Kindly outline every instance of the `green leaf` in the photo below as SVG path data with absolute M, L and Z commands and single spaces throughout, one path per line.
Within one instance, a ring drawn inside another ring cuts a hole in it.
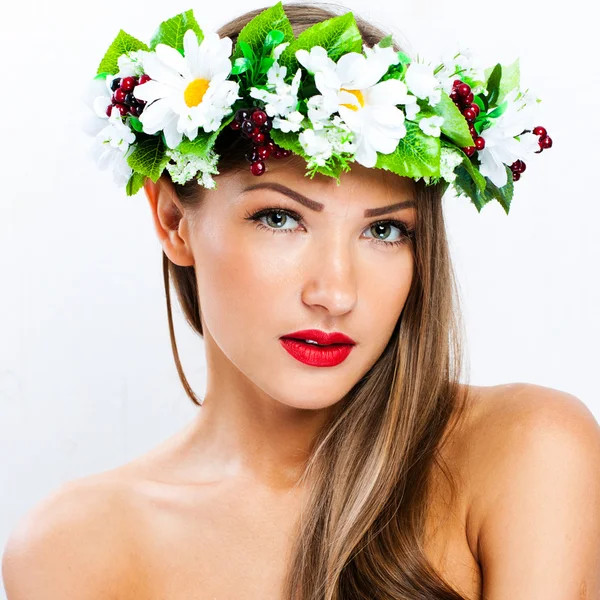
M 458 108 L 444 91 L 440 101 L 436 106 L 432 107 L 433 113 L 444 118 L 444 122 L 441 128 L 442 133 L 454 142 L 460 147 L 472 146 L 473 142 L 467 121 Z
M 268 71 L 274 63 L 275 59 L 268 57 L 263 57 L 260 64 L 259 68 L 259 72 L 262 73 L 267 73 Z
M 98 73 L 94 78 L 94 80 L 106 80 L 107 76 L 112 74 L 105 72 L 101 72 L 103 73 Z
M 507 184 L 501 188 L 496 187 L 487 177 L 484 178 L 485 186 L 483 192 L 474 181 L 468 171 L 465 162 L 455 170 L 457 177 L 454 183 L 457 193 L 462 193 L 469 197 L 480 213 L 484 205 L 495 199 L 501 204 L 507 215 L 509 214 L 510 206 L 513 197 L 514 187 L 512 179 L 512 173 L 509 167 L 505 167 L 507 171 Z
M 378 154 L 377 162 L 375 167 L 391 171 L 401 176 L 416 178 L 425 176 L 440 177 L 440 163 L 441 143 L 440 138 L 426 135 L 422 132 L 417 124 L 407 121 L 406 125 L 407 133 L 405 137 L 401 139 L 395 151 L 390 154 Z
M 398 57 L 400 61 L 400 63 L 404 65 L 408 65 L 412 62 L 410 57 L 406 54 L 404 52 L 400 51 L 399 53 L 398 51 Z
M 497 63 L 493 69 L 488 79 L 486 84 L 487 92 L 487 100 L 488 106 L 492 106 L 496 103 L 499 96 L 500 90 L 500 82 L 502 78 L 502 67 L 500 63 Z
M 485 105 L 484 101 L 479 95 L 475 95 L 473 103 L 475 103 L 480 109 L 480 111 L 486 111 L 487 109 Z
M 169 158 L 166 154 L 166 147 L 163 142 L 161 136 L 152 136 L 136 144 L 133 152 L 127 159 L 128 164 L 132 169 L 140 174 L 149 177 L 153 182 L 157 182 L 169 160 Z
M 235 113 L 233 113 L 224 119 L 218 129 L 213 132 L 203 132 L 202 130 L 194 140 L 190 140 L 184 137 L 182 141 L 176 149 L 183 154 L 192 154 L 204 158 L 213 147 L 220 132 L 231 123 L 235 117 Z
M 485 196 L 491 199 L 496 199 L 501 204 L 507 215 L 509 214 L 510 206 L 514 192 L 514 185 L 512 177 L 512 172 L 508 166 L 504 166 L 507 172 L 507 182 L 503 187 L 499 188 L 495 185 L 486 177 L 487 186 L 485 192 Z
M 265 40 L 264 45 L 265 49 L 268 51 L 274 47 L 284 42 L 285 35 L 282 31 L 276 30 L 271 30 L 268 34 Z
M 193 10 L 189 10 L 167 20 L 162 22 L 154 34 L 150 43 L 150 47 L 153 51 L 159 43 L 165 44 L 181 51 L 183 50 L 183 39 L 187 30 L 192 29 L 196 34 L 198 38 L 198 43 L 202 43 L 204 36 L 193 14 Z
M 284 51 L 279 59 L 279 63 L 287 67 L 287 73 L 295 73 L 299 65 L 295 55 L 298 50 L 303 49 L 308 51 L 315 46 L 320 46 L 326 49 L 328 56 L 336 63 L 342 55 L 351 52 L 361 53 L 363 42 L 353 14 L 348 13 L 316 24 L 303 31 Z
M 256 57 L 255 53 L 250 45 L 242 40 L 238 42 L 240 47 L 242 51 L 243 56 L 248 60 L 252 62 L 256 61 Z
M 499 93 L 496 101 L 499 104 L 503 102 L 506 96 L 511 90 L 520 88 L 520 70 L 519 59 L 517 58 L 511 65 L 503 67 L 502 72 L 502 76 L 499 87 Z M 493 69 L 490 68 L 485 71 L 485 76 L 489 78 Z
M 499 117 L 506 111 L 508 104 L 507 102 L 504 102 L 501 104 L 491 112 L 487 113 L 487 117 L 490 118 L 497 118 Z
M 383 48 L 392 47 L 393 45 L 393 36 L 391 35 L 387 35 L 389 36 L 384 37 L 378 44 L 379 47 Z
M 240 57 L 235 60 L 231 73 L 235 75 L 240 74 L 245 72 L 251 68 L 252 62 L 248 59 L 244 57 Z
M 134 172 L 130 178 L 126 186 L 126 195 L 131 196 L 135 195 L 143 186 L 145 181 L 145 176 L 141 175 L 140 173 Z
M 131 51 L 148 50 L 148 46 L 122 30 L 120 30 L 118 34 L 108 49 L 98 67 L 97 74 L 108 73 L 112 75 L 116 74 L 119 70 L 118 63 L 118 58 L 122 55 Z
M 282 32 L 284 36 L 281 42 L 293 42 L 294 36 L 291 24 L 283 9 L 282 2 L 279 2 L 271 8 L 264 10 L 255 17 L 240 31 L 232 57 L 232 61 L 242 56 L 241 42 L 248 44 L 256 55 L 260 56 L 265 42 L 271 31 L 276 30 Z
M 139 119 L 135 117 L 131 116 L 130 115 L 129 120 L 131 127 L 137 132 L 143 132 L 143 126 Z

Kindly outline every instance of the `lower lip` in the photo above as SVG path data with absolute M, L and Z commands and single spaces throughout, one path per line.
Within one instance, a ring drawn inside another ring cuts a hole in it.
M 299 361 L 310 366 L 325 367 L 335 366 L 341 363 L 348 357 L 354 346 L 346 344 L 339 344 L 327 346 L 318 346 L 294 339 L 288 338 L 280 338 L 281 344 L 289 354 Z

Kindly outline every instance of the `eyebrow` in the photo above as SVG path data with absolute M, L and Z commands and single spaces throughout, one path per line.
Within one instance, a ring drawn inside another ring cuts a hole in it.
M 296 191 L 282 184 L 274 182 L 261 182 L 247 187 L 241 192 L 244 193 L 260 189 L 269 189 L 283 194 L 305 206 L 310 209 L 318 212 L 324 210 L 324 204 L 311 199 Z M 368 209 L 364 211 L 364 217 L 368 217 L 379 216 L 403 209 L 412 207 L 416 207 L 416 202 L 411 199 L 405 201 L 372 209 Z

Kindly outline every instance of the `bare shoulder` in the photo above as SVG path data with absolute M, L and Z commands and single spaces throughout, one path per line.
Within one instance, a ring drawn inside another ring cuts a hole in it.
M 29 600 L 33 597 L 48 600 L 76 597 L 82 600 L 110 599 L 117 596 L 117 589 L 123 590 L 122 580 L 132 559 L 131 542 L 130 495 L 125 482 L 107 472 L 71 481 L 62 485 L 24 514 L 11 532 L 2 557 L 2 574 L 8 600 Z
M 584 402 L 572 394 L 539 385 L 517 383 L 480 389 L 477 416 L 469 432 L 470 519 L 477 536 L 476 557 L 482 568 L 486 592 L 504 597 L 531 597 L 558 598 L 600 595 L 600 573 L 597 567 L 600 562 L 600 425 Z

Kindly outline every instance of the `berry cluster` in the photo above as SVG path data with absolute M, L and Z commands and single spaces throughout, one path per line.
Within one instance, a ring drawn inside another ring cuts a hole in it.
M 290 156 L 293 152 L 284 149 L 275 144 L 271 139 L 269 133 L 272 128 L 272 120 L 264 111 L 257 107 L 239 109 L 230 125 L 231 129 L 241 132 L 242 137 L 251 140 L 252 145 L 246 154 L 246 159 L 251 163 L 250 168 L 252 174 L 258 176 L 263 174 L 266 171 L 265 160 L 270 157 L 278 159 Z
M 110 86 L 113 93 L 111 100 L 111 104 L 107 107 L 106 113 L 110 117 L 114 107 L 119 111 L 121 116 L 125 116 L 129 114 L 136 117 L 139 117 L 146 103 L 145 101 L 139 100 L 134 96 L 133 91 L 136 86 L 145 83 L 151 79 L 148 75 L 144 74 L 139 77 L 131 77 L 115 78 Z
M 547 135 L 547 131 L 543 126 L 538 126 L 533 129 L 533 134 L 539 137 L 539 143 L 540 149 L 535 153 L 541 153 L 544 149 L 552 148 L 552 139 Z M 513 181 L 519 181 L 521 174 L 526 170 L 526 164 L 521 160 L 517 160 L 510 166 L 513 176 Z M 527 129 L 524 133 L 530 133 Z
M 458 79 L 453 82 L 453 88 L 450 97 L 466 119 L 469 125 L 469 129 L 474 142 L 474 146 L 469 146 L 461 149 L 470 157 L 477 151 L 482 150 L 485 146 L 485 139 L 477 134 L 474 126 L 474 122 L 480 113 L 480 107 L 474 101 L 474 95 L 469 85 Z

